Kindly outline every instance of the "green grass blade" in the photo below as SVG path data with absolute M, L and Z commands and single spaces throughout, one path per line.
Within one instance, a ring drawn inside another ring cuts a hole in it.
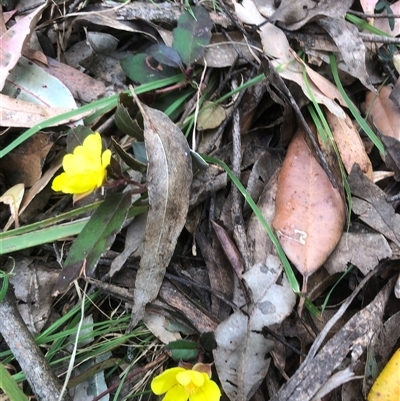
M 7 394 L 11 401 L 28 401 L 28 398 L 26 396 L 18 386 L 16 382 L 13 378 L 0 362 L 0 388 Z
M 350 99 L 344 89 L 339 78 L 335 55 L 330 54 L 330 63 L 333 76 L 336 85 L 346 103 L 346 104 L 353 116 L 370 139 L 381 153 L 385 154 L 384 146 L 380 140 L 360 114 L 358 110 L 354 104 Z
M 360 18 L 355 15 L 349 13 L 347 14 L 346 15 L 346 19 L 350 22 L 357 26 L 359 30 L 366 30 L 374 34 L 385 37 L 394 37 L 394 36 L 373 26 L 366 21 Z

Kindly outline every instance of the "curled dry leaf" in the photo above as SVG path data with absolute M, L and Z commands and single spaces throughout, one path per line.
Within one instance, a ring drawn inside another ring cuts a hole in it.
M 326 174 L 312 154 L 303 137 L 303 132 L 299 129 L 296 133 L 290 145 L 279 176 L 276 200 L 276 209 L 273 226 L 277 233 L 281 244 L 288 257 L 305 278 L 317 270 L 325 261 L 336 246 L 340 239 L 345 221 L 345 205 L 339 191 L 333 188 Z
M 371 162 L 365 150 L 365 147 L 357 130 L 354 126 L 350 118 L 346 115 L 346 119 L 340 119 L 336 116 L 328 111 L 326 111 L 326 117 L 337 145 L 340 155 L 347 172 L 350 174 L 352 168 L 355 163 L 359 164 L 360 168 L 367 176 L 371 181 L 373 174 Z
M 367 113 L 369 114 L 369 118 L 376 127 L 385 135 L 393 137 L 400 141 L 400 111 L 389 97 L 392 90 L 392 85 L 387 85 L 380 90 L 378 96 L 371 92 L 366 92 L 366 103 Z

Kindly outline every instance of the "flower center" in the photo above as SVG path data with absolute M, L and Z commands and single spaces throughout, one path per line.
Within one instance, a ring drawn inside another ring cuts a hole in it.
M 185 391 L 188 395 L 192 395 L 198 392 L 199 388 L 198 386 L 191 382 L 185 386 L 184 387 Z

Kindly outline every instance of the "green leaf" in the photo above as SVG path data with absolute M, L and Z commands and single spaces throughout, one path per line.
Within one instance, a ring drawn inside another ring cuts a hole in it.
M 170 47 L 163 44 L 154 44 L 147 49 L 147 53 L 157 60 L 159 62 L 166 65 L 171 67 L 183 69 L 183 66 L 181 58 L 178 52 L 174 49 Z
M 172 358 L 177 361 L 182 360 L 191 360 L 197 358 L 198 354 L 197 344 L 192 341 L 186 340 L 177 340 L 166 345 L 165 349 L 171 350 L 172 354 Z
M 126 57 L 120 61 L 121 67 L 126 74 L 132 81 L 142 84 L 153 82 L 162 79 L 166 78 L 171 77 L 177 73 L 176 69 L 170 67 L 165 65 L 162 65 L 150 55 L 144 53 L 140 53 L 135 55 Z
M 202 6 L 191 7 L 196 19 L 187 11 L 179 17 L 177 27 L 173 32 L 174 38 L 173 47 L 179 54 L 182 60 L 188 67 L 204 56 L 204 47 L 210 43 L 212 33 L 211 32 L 213 24 L 208 12 Z
M 64 267 L 58 279 L 55 289 L 55 291 L 61 292 L 65 291 L 74 280 L 78 278 L 83 267 L 87 276 L 91 276 L 94 272 L 100 257 L 113 243 L 116 235 L 120 230 L 124 222 L 131 204 L 131 195 L 128 191 L 127 193 L 116 193 L 106 198 L 93 214 L 89 221 L 85 226 L 72 245 L 64 264 Z
M 28 398 L 26 396 L 18 386 L 16 382 L 12 377 L 4 366 L 0 362 L 0 388 L 7 394 L 11 401 L 28 401 Z
M 7 292 L 9 284 L 9 279 L 7 273 L 1 270 L 0 271 L 0 302 L 3 300 Z
M 146 172 L 147 168 L 147 165 L 135 158 L 131 155 L 126 152 L 120 146 L 113 138 L 111 138 L 114 148 L 115 149 L 117 153 L 125 163 L 135 171 Z
M 131 117 L 131 115 L 138 115 L 138 108 L 134 103 L 132 97 L 127 94 L 121 93 L 118 98 L 116 111 L 115 116 L 115 122 L 119 130 L 125 134 L 130 136 L 140 141 L 144 140 L 143 128 L 141 128 L 136 119 Z

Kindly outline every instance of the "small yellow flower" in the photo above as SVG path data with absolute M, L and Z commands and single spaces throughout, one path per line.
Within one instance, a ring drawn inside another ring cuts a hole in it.
M 65 155 L 63 159 L 63 164 L 64 172 L 59 175 L 53 180 L 52 189 L 55 191 L 59 191 L 70 194 L 77 194 L 81 195 L 88 194 L 102 186 L 106 175 L 106 167 L 110 164 L 111 156 L 111 150 L 102 151 L 102 143 L 100 134 L 96 132 L 87 136 L 82 145 L 75 148 L 72 154 Z
M 198 363 L 191 369 L 186 369 L 179 367 L 168 369 L 152 380 L 151 387 L 152 391 L 157 395 L 166 394 L 162 401 L 192 401 L 219 401 L 221 396 L 220 390 L 216 383 L 210 379 L 210 374 L 206 372 L 211 370 L 203 368 L 208 365 Z

